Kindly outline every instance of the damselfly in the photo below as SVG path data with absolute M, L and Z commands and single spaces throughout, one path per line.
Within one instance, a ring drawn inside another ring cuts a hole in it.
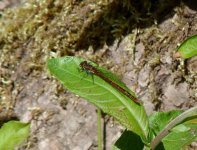
M 126 90 L 116 83 L 105 76 L 104 77 L 103 73 L 98 70 L 97 69 L 97 68 L 93 66 L 86 61 L 84 61 L 80 63 L 80 68 L 81 66 L 82 70 L 87 71 L 92 74 L 97 76 L 104 80 L 104 81 L 108 83 L 118 90 L 129 98 L 135 102 L 139 104 L 141 104 L 141 103 L 136 97 L 132 95 Z

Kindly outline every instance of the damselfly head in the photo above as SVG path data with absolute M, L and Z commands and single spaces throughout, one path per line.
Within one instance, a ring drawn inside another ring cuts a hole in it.
M 80 67 L 84 68 L 84 66 L 87 66 L 88 62 L 86 61 L 84 61 L 80 63 Z

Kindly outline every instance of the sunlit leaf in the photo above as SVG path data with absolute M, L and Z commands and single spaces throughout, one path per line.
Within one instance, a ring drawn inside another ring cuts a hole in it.
M 48 61 L 48 67 L 50 71 L 56 78 L 60 80 L 67 89 L 80 96 L 84 98 L 95 105 L 101 109 L 106 113 L 111 115 L 117 119 L 124 125 L 125 125 L 127 129 L 132 131 L 140 136 L 143 140 L 147 142 L 147 138 L 149 131 L 147 115 L 146 114 L 143 106 L 137 104 L 115 88 L 111 85 L 99 77 L 95 75 L 93 77 L 85 72 L 81 70 L 79 64 L 85 59 L 74 57 L 67 56 L 62 58 L 55 58 Z M 94 66 L 108 78 L 133 94 L 117 77 L 110 72 L 101 67 L 99 67 L 95 64 L 91 62 L 88 62 Z
M 192 142 L 196 140 L 197 136 L 197 124 L 195 125 L 182 125 L 182 127 L 179 127 L 179 130 L 175 129 L 177 130 L 173 129 L 162 141 L 163 145 L 164 146 L 166 150 L 179 150 L 183 148 L 184 146 L 188 145 Z
M 185 58 L 189 58 L 197 55 L 197 35 L 193 35 L 195 36 L 190 37 L 187 39 L 179 46 L 177 55 L 180 55 L 180 57 Z
M 9 121 L 9 122 L 4 124 L 0 130 L 0 150 L 12 150 L 21 143 L 28 137 L 30 130 L 30 124 L 28 123 L 22 123 L 18 121 Z
M 183 148 L 185 146 L 196 140 L 197 136 L 197 130 L 196 117 L 197 119 L 196 109 L 194 109 L 194 111 L 189 114 L 192 114 L 187 117 L 183 122 L 179 123 L 169 131 L 169 134 L 163 138 L 161 143 L 157 146 L 156 150 L 179 150 Z M 178 111 L 162 112 L 157 112 L 152 115 L 151 116 L 149 120 L 150 120 L 150 126 L 153 131 L 157 134 L 171 121 L 178 116 L 181 115 L 181 111 L 176 110 Z
M 181 114 L 182 111 L 176 110 L 172 110 L 174 111 L 166 112 L 156 112 L 152 114 L 149 118 L 150 128 L 153 130 L 155 134 L 159 133 L 169 122 L 180 114 Z

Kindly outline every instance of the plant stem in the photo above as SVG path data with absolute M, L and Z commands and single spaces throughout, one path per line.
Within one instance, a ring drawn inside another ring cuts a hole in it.
M 102 127 L 101 122 L 101 109 L 97 108 L 97 131 L 98 145 L 98 150 L 102 150 L 102 142 L 103 144 L 102 135 L 102 131 L 101 127 L 102 129 L 101 125 Z
M 194 115 L 197 115 L 197 106 L 194 107 L 184 112 L 171 121 L 167 126 L 166 124 L 166 127 L 162 130 L 160 132 L 152 141 L 150 144 L 151 149 L 155 149 L 156 147 L 161 141 L 170 131 L 173 127 L 185 120 L 185 119 Z

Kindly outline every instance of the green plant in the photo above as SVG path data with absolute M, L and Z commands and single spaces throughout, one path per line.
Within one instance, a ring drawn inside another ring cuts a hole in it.
M 121 150 L 134 149 L 138 150 L 144 147 L 148 149 L 155 149 L 178 150 L 195 140 L 197 136 L 197 106 L 183 113 L 179 110 L 168 112 L 157 112 L 152 115 L 148 117 L 144 109 L 143 105 L 136 103 L 128 97 L 122 92 L 118 90 L 113 86 L 95 74 L 91 74 L 91 70 L 85 70 L 81 71 L 80 63 L 85 61 L 83 60 L 85 59 L 74 57 L 67 56 L 62 58 L 53 58 L 48 61 L 48 67 L 51 73 L 58 79 L 62 82 L 65 87 L 74 93 L 86 99 L 95 105 L 103 111 L 108 114 L 120 121 L 127 129 L 116 143 L 113 145 L 112 150 Z M 87 62 L 94 67 L 107 78 L 114 82 L 126 90 L 134 96 L 135 96 L 133 92 L 128 89 L 125 84 L 120 81 L 115 75 L 101 67 L 90 61 Z M 184 139 L 181 138 L 184 136 Z
M 185 59 L 193 57 L 197 55 L 197 35 L 194 35 L 188 38 L 183 42 L 182 43 L 178 48 L 176 54 L 175 52 L 175 57 L 181 57 Z
M 14 150 L 14 148 L 20 144 L 29 136 L 30 128 L 30 124 L 28 123 L 24 123 L 17 121 L 10 121 L 8 122 L 3 124 L 3 125 L 0 130 L 0 150 Z

